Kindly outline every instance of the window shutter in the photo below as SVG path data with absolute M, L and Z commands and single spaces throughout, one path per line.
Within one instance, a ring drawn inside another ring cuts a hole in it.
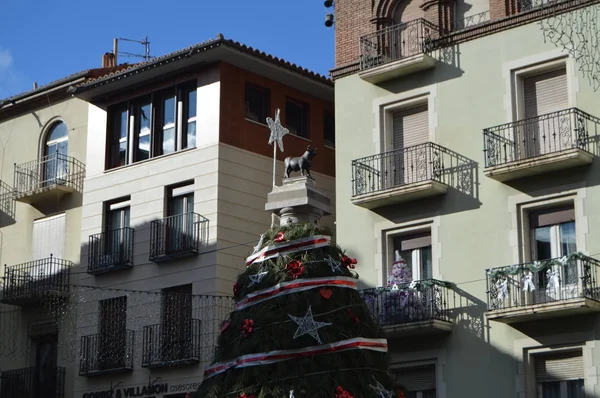
M 405 251 L 419 248 L 431 246 L 431 236 L 429 232 L 422 233 L 405 236 L 399 237 L 394 239 L 394 244 L 395 250 Z
M 51 253 L 56 258 L 62 258 L 65 239 L 65 214 L 62 214 L 53 216 L 34 221 L 33 228 L 33 260 L 37 260 L 50 257 Z
M 574 207 L 571 205 L 569 206 L 563 206 L 558 208 L 554 208 L 542 210 L 530 213 L 530 223 L 533 228 L 541 227 L 558 224 L 566 222 L 575 221 Z
M 535 358 L 535 373 L 537 382 L 563 381 L 565 380 L 584 379 L 583 362 L 581 351 L 576 351 L 574 352 L 570 352 L 551 355 L 540 355 Z
M 533 117 L 562 110 L 568 108 L 568 97 L 566 68 L 564 67 L 559 69 L 533 76 L 527 77 L 523 79 L 524 98 L 525 118 Z
M 436 387 L 435 365 L 422 366 L 411 368 L 405 368 L 395 369 L 394 371 L 396 382 L 406 389 L 408 392 L 423 391 L 437 388 Z
M 412 108 L 400 110 L 393 113 L 393 149 L 400 149 L 424 143 L 429 141 L 428 111 L 427 104 L 423 104 Z

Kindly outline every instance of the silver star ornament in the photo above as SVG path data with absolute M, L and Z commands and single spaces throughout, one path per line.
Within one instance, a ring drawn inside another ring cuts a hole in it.
M 293 321 L 297 323 L 298 327 L 293 337 L 295 339 L 304 335 L 309 335 L 315 339 L 319 344 L 323 344 L 317 331 L 321 328 L 331 325 L 331 323 L 322 322 L 318 322 L 314 320 L 312 312 L 312 308 L 309 304 L 308 310 L 304 317 L 297 317 L 287 314 Z
M 283 137 L 287 134 L 289 134 L 289 130 L 281 125 L 280 118 L 280 110 L 277 108 L 275 120 L 269 117 L 266 120 L 269 128 L 271 132 L 268 144 L 272 146 L 276 142 L 281 152 L 284 152 Z

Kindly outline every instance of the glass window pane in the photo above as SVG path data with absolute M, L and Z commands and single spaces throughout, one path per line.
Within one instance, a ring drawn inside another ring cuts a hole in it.
M 270 104 L 270 91 L 267 89 L 250 84 L 247 84 L 245 90 L 244 117 L 257 122 L 265 124 L 268 116 Z
M 536 228 L 534 230 L 535 250 L 536 249 L 534 260 L 543 260 L 552 258 L 551 245 L 551 227 L 549 226 L 542 227 Z
M 115 164 L 115 166 L 121 166 L 127 164 L 127 141 L 123 141 L 119 143 L 118 164 Z
M 173 96 L 168 98 L 163 101 L 163 124 L 164 126 L 175 123 L 175 106 L 176 102 L 175 100 L 175 96 Z
M 117 136 L 120 138 L 127 138 L 128 124 L 128 113 L 126 110 L 122 111 L 117 114 L 117 118 L 118 118 L 116 126 L 117 130 Z
M 570 380 L 566 382 L 567 384 L 567 398 L 585 398 L 584 389 L 584 380 Z
M 291 134 L 292 133 L 302 137 L 308 138 L 307 123 L 307 110 L 305 105 L 296 102 L 290 101 L 286 101 L 286 113 L 285 118 L 286 126 L 289 130 Z
M 421 274 L 421 279 L 432 279 L 432 268 L 431 264 L 432 254 L 432 247 L 426 247 L 421 249 L 420 248 Z
M 197 104 L 196 106 L 197 98 L 197 92 L 195 88 L 194 89 L 188 92 L 187 102 L 188 116 L 187 114 L 188 119 L 196 116 L 197 110 Z
M 334 116 L 332 112 L 326 111 L 324 113 L 323 124 L 324 144 L 333 147 L 335 146 L 335 125 Z
M 62 139 L 68 137 L 68 129 L 65 123 L 61 122 L 58 122 L 53 126 L 51 131 L 48 135 L 47 142 L 58 140 L 58 139 Z
M 142 105 L 138 109 L 138 135 L 139 139 L 137 157 L 137 161 L 148 159 L 150 156 L 151 130 L 151 120 L 152 116 L 151 111 L 151 103 L 147 103 Z
M 539 385 L 539 389 L 540 387 L 542 391 L 541 397 L 544 398 L 562 398 L 560 392 L 560 382 L 544 382 Z
M 186 144 L 187 142 L 186 148 L 192 148 L 196 147 L 196 123 L 197 122 L 193 121 L 188 123 L 187 128 L 187 139 Z
M 162 153 L 165 154 L 173 153 L 175 150 L 175 127 L 170 127 L 172 128 L 167 128 L 163 130 L 163 134 Z
M 575 229 L 575 222 L 573 221 L 571 222 L 563 223 L 559 225 L 561 244 L 561 255 L 569 255 L 569 254 L 577 251 Z

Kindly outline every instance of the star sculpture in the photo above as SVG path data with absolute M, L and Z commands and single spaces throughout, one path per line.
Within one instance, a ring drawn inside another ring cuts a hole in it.
M 280 120 L 280 110 L 277 108 L 276 113 L 275 121 L 268 116 L 266 120 L 269 128 L 271 132 L 268 144 L 273 146 L 275 142 L 279 147 L 281 152 L 284 152 L 283 139 L 284 135 L 289 134 L 289 130 L 281 125 Z
M 265 234 L 261 234 L 260 237 L 260 238 L 256 246 L 254 246 L 254 250 L 252 254 L 255 254 L 259 252 L 264 242 L 264 238 Z
M 394 392 L 393 391 L 389 391 L 384 388 L 379 381 L 375 380 L 376 384 L 377 385 L 371 385 L 370 383 L 369 387 L 374 391 L 378 398 L 393 398 L 394 394 Z
M 337 261 L 330 256 L 326 259 L 325 260 L 330 267 L 332 273 L 337 271 L 340 272 L 341 272 L 341 262 Z
M 312 308 L 309 304 L 308 310 L 304 317 L 297 317 L 287 314 L 293 321 L 297 323 L 298 328 L 293 337 L 295 339 L 302 336 L 307 334 L 314 338 L 319 344 L 322 344 L 318 331 L 320 328 L 331 325 L 331 323 L 322 322 L 318 322 L 314 320 L 312 312 Z
M 262 267 L 256 274 L 250 275 L 249 276 L 250 282 L 248 286 L 249 287 L 253 286 L 253 285 L 261 282 L 262 280 L 268 273 L 267 271 L 262 271 Z

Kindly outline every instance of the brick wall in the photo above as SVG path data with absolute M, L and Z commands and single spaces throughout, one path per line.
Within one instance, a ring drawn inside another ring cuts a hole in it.
M 372 16 L 371 0 L 336 0 L 335 5 L 335 34 L 336 68 L 359 61 L 359 43 L 360 37 L 375 30 L 376 26 L 371 22 Z

